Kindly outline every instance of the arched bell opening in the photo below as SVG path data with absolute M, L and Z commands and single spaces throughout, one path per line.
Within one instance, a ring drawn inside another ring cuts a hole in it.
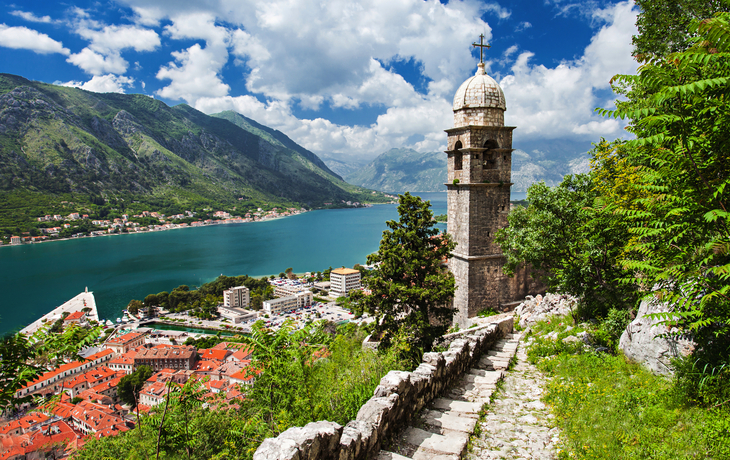
M 464 147 L 461 141 L 457 141 L 454 147 L 454 170 L 462 170 L 462 155 L 463 155 L 460 149 Z
M 490 139 L 485 142 L 484 147 L 486 149 L 483 153 L 483 169 L 497 169 L 499 165 L 498 166 L 498 161 L 499 155 L 495 153 L 495 149 L 499 149 L 499 145 L 497 141 L 493 139 Z

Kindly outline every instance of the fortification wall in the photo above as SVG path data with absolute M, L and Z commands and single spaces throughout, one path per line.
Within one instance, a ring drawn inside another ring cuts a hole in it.
M 275 438 L 267 438 L 259 447 L 254 455 L 254 460 L 364 460 L 376 457 L 381 447 L 381 443 L 401 427 L 406 426 L 409 420 L 444 390 L 458 381 L 463 374 L 476 365 L 482 355 L 488 351 L 496 341 L 513 331 L 513 320 L 511 316 L 488 325 L 448 337 L 449 347 L 447 351 L 424 354 L 423 361 L 413 372 L 391 371 L 382 379 L 373 396 L 360 409 L 356 418 L 344 427 L 334 422 L 324 421 L 312 422 L 303 427 L 290 428 Z

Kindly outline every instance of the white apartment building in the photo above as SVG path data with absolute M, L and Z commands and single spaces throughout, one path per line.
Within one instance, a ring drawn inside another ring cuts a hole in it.
M 223 317 L 229 319 L 232 323 L 237 324 L 257 319 L 257 314 L 255 311 L 234 307 L 219 306 L 218 309 L 219 314 Z
M 311 291 L 303 291 L 294 295 L 263 301 L 263 312 L 272 315 L 277 315 L 303 307 L 312 305 L 313 295 Z
M 285 284 L 283 285 L 278 285 L 274 287 L 274 297 L 280 297 L 291 296 L 308 289 L 306 286 L 298 284 L 296 285 Z
M 250 298 L 249 289 L 244 286 L 238 286 L 227 290 L 223 291 L 224 307 L 235 308 L 247 308 L 250 302 Z
M 347 296 L 350 291 L 361 288 L 361 273 L 357 270 L 346 268 L 339 268 L 331 271 L 330 276 L 330 294 L 338 297 Z

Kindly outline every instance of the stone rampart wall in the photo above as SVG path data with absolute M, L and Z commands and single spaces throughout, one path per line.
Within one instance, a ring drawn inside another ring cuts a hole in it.
M 413 372 L 391 371 L 383 378 L 374 392 L 374 396 L 362 406 L 355 419 L 343 427 L 335 422 L 324 421 L 312 422 L 303 427 L 290 428 L 275 438 L 267 438 L 259 447 L 254 455 L 254 460 L 364 460 L 376 457 L 381 447 L 381 443 L 401 427 L 406 426 L 411 417 L 427 405 L 444 390 L 458 381 L 463 374 L 476 365 L 482 355 L 488 351 L 497 340 L 513 330 L 513 318 L 509 317 L 483 327 L 472 329 L 459 334 L 460 338 L 451 337 L 448 351 L 423 354 L 423 361 Z

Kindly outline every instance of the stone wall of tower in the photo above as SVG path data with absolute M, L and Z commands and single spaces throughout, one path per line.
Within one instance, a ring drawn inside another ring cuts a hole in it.
M 455 113 L 455 127 L 460 127 L 472 125 L 489 126 L 504 126 L 504 111 L 500 109 L 488 109 L 486 110 L 482 108 L 464 108 Z

